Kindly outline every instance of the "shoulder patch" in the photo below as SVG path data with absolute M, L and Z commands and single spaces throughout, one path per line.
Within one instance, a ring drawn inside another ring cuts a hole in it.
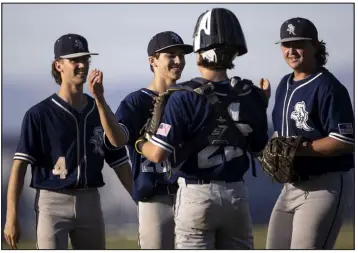
M 158 128 L 157 132 L 156 133 L 157 135 L 161 135 L 165 137 L 167 137 L 168 134 L 171 128 L 171 125 L 165 123 L 161 123 Z
M 342 123 L 338 124 L 339 133 L 342 135 L 347 135 L 354 134 L 353 127 L 352 123 Z

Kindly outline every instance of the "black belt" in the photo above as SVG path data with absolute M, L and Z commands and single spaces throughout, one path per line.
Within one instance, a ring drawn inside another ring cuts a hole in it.
M 160 195 L 172 195 L 176 194 L 176 193 L 178 189 L 178 185 L 174 184 L 167 184 L 169 185 L 163 184 L 157 184 L 154 189 L 154 193 Z
M 243 181 L 243 178 L 241 178 L 239 179 L 220 180 L 211 180 L 195 179 L 185 179 L 186 184 L 209 184 L 216 181 L 217 183 L 217 181 L 221 181 L 227 183 L 238 182 Z

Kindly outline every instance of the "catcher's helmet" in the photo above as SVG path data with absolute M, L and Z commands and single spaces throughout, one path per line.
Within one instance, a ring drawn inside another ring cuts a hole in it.
M 237 56 L 240 56 L 246 54 L 248 50 L 247 49 L 245 37 L 240 24 L 237 18 L 234 13 L 227 9 L 221 8 L 214 8 L 201 14 L 198 19 L 195 27 L 193 36 L 194 40 L 194 53 L 202 50 L 206 51 L 215 48 L 226 47 L 237 50 Z

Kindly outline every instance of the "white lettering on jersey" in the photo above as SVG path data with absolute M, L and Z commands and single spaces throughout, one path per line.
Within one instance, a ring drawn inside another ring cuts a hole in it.
M 154 163 L 147 159 L 145 159 L 141 164 L 141 168 L 142 172 L 154 172 L 156 171 L 158 173 L 165 173 L 169 171 L 168 166 L 167 166 L 165 161 L 160 163 Z
M 52 171 L 53 175 L 59 175 L 60 177 L 60 179 L 65 179 L 67 174 L 68 174 L 68 169 L 67 171 L 66 166 L 65 157 L 59 157 L 55 165 L 53 170 Z

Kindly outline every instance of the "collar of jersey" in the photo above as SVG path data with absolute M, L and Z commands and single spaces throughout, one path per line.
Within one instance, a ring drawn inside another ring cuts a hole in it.
M 142 92 L 150 96 L 154 97 L 158 96 L 158 93 L 147 88 L 142 88 L 141 91 Z
M 322 68 L 318 68 L 316 72 L 311 74 L 312 75 L 310 75 L 303 79 L 298 81 L 294 81 L 293 78 L 293 72 L 289 78 L 290 79 L 289 81 L 292 86 L 296 87 L 308 82 L 309 82 L 319 74 L 326 69 Z
M 228 78 L 227 80 L 225 80 L 217 82 L 213 82 L 214 84 L 214 92 L 218 95 L 226 95 L 230 92 L 231 88 L 230 83 Z
M 65 108 L 71 112 L 71 113 L 76 114 L 84 114 L 86 113 L 93 107 L 94 99 L 87 95 L 88 94 L 84 94 L 87 98 L 87 104 L 84 109 L 80 112 L 75 109 L 65 101 L 56 93 L 54 93 L 52 97 L 52 99 L 53 99 L 60 104 Z

